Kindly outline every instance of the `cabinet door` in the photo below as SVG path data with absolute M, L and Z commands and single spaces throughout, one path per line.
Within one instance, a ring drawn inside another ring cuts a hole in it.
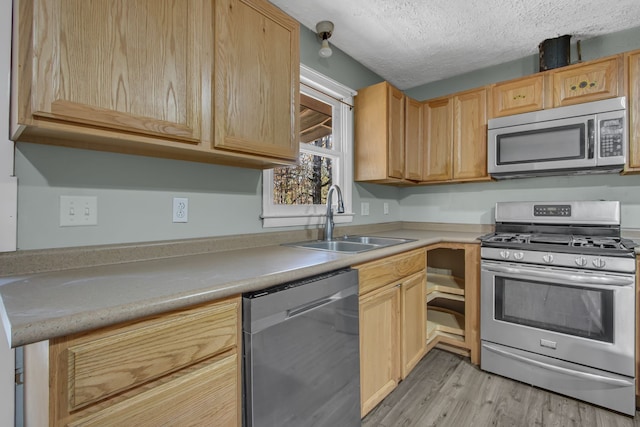
M 423 156 L 422 152 L 423 146 L 423 115 L 422 111 L 423 107 L 422 103 L 405 96 L 405 179 L 420 181 L 422 178 L 422 164 Z
M 195 144 L 199 143 L 202 136 L 201 101 L 211 78 L 203 64 L 203 53 L 213 48 L 213 42 L 207 38 L 207 28 L 212 28 L 212 11 L 206 2 L 197 1 L 141 0 L 118 2 L 110 0 L 98 1 L 68 1 L 37 0 L 19 2 L 20 31 L 33 31 L 33 37 L 19 37 L 21 75 L 33 77 L 21 79 L 18 88 L 18 124 L 30 124 L 33 119 L 54 122 L 50 126 L 73 125 L 87 133 L 107 129 L 129 134 L 141 135 Z
M 627 99 L 628 103 L 629 131 L 629 167 L 640 169 L 640 51 L 635 51 L 626 56 L 625 60 L 626 66 L 628 95 Z
M 619 96 L 622 80 L 619 74 L 621 70 L 620 55 L 602 60 L 590 62 L 584 65 L 573 66 L 567 69 L 557 69 L 550 74 L 552 80 L 554 107 L 569 105 L 615 97 Z
M 299 149 L 299 24 L 265 0 L 216 0 L 215 5 L 215 110 L 214 115 L 215 127 L 214 148 L 243 153 L 289 160 L 297 160 Z
M 404 96 L 402 92 L 389 84 L 388 89 L 388 176 L 392 178 L 396 178 L 400 179 L 404 178 L 405 161 L 404 138 Z
M 459 180 L 473 179 L 487 177 L 487 145 L 486 88 L 457 95 L 453 98 L 455 119 L 454 121 L 453 156 L 453 180 Z
M 361 299 L 359 308 L 360 320 L 360 358 L 361 412 L 363 417 L 392 391 L 396 386 L 400 378 L 400 321 L 399 317 L 400 307 L 400 286 L 392 285 Z
M 424 271 L 414 275 L 403 281 L 401 288 L 401 313 L 402 349 L 402 379 L 404 379 L 423 357 L 426 351 L 426 326 L 427 320 L 426 313 L 426 274 Z
M 451 166 L 453 118 L 452 109 L 452 103 L 450 98 L 445 98 L 433 101 L 427 103 L 424 108 L 424 122 L 426 137 L 426 143 L 423 154 L 423 164 L 424 168 L 423 177 L 424 181 L 443 181 L 451 179 Z
M 535 75 L 529 77 L 501 83 L 495 84 L 492 89 L 493 105 L 493 112 L 492 117 L 499 117 L 527 112 L 535 111 L 543 109 L 543 75 Z

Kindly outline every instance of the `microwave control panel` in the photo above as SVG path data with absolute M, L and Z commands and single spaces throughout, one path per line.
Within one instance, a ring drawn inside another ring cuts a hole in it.
M 623 139 L 624 137 L 624 122 L 623 118 L 611 119 L 601 120 L 599 129 L 600 147 L 600 157 L 615 157 L 624 155 Z

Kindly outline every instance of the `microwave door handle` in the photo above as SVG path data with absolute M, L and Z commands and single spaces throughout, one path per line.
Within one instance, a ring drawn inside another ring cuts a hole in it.
M 552 280 L 557 280 L 563 282 L 569 281 L 584 286 L 591 286 L 597 288 L 601 288 L 604 286 L 613 286 L 617 287 L 632 286 L 634 283 L 634 279 L 629 279 L 622 277 L 593 277 L 576 273 L 561 273 L 549 271 L 543 271 L 492 264 L 491 266 L 485 266 L 484 269 L 490 271 L 515 275 L 522 277 L 527 277 Z
M 587 143 L 588 159 L 594 159 L 595 139 L 595 126 L 594 119 L 589 119 L 587 122 L 587 138 L 588 142 Z

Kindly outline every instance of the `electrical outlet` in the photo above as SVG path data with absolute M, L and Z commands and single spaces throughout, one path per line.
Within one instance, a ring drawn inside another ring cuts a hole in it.
M 384 202 L 383 205 L 383 211 L 384 215 L 388 215 L 389 213 L 389 204 L 388 202 Z
M 364 216 L 368 216 L 369 214 L 369 203 L 367 202 L 361 202 L 361 215 Z
M 173 223 L 184 223 L 188 222 L 188 198 L 173 198 Z
M 97 225 L 97 196 L 60 196 L 60 226 L 63 227 L 82 226 Z

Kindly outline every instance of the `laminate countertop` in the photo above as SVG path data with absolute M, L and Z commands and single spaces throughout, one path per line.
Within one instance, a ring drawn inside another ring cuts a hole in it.
M 339 253 L 277 245 L 115 264 L 33 274 L 0 277 L 0 312 L 10 346 L 14 347 L 93 329 L 181 308 L 308 277 L 441 242 L 479 243 L 477 238 L 485 233 L 464 231 L 436 231 L 401 229 L 371 234 L 377 236 L 411 238 L 415 241 L 355 254 Z

